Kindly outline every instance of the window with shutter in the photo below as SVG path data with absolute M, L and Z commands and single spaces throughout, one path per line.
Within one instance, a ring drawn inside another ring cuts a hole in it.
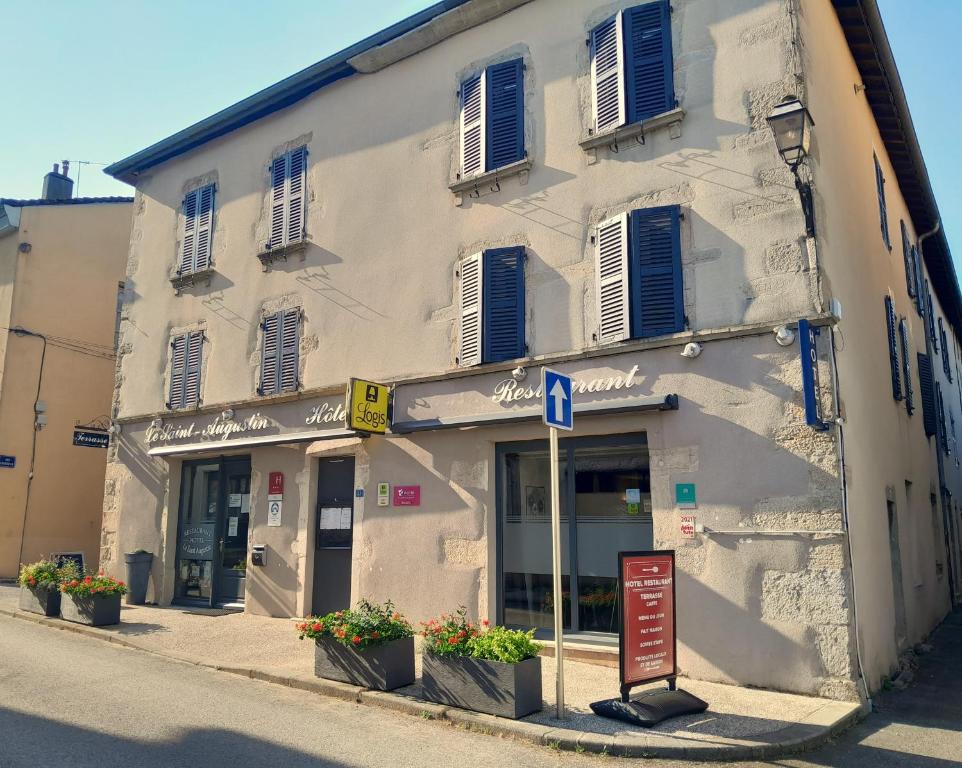
M 183 202 L 184 228 L 182 242 L 182 250 L 180 264 L 178 274 L 188 274 L 194 271 L 194 267 L 196 251 L 197 209 L 197 197 L 196 190 L 187 193 Z
M 459 304 L 459 348 L 457 361 L 460 366 L 471 366 L 480 364 L 482 359 L 483 266 L 484 261 L 482 252 L 463 259 L 458 268 L 458 278 L 460 287 Z
M 626 73 L 626 90 L 628 109 L 628 123 L 638 122 L 674 109 L 673 68 L 669 3 L 665 0 L 637 6 L 624 11 L 624 30 Z
M 917 280 L 915 274 L 914 258 L 911 244 L 909 240 L 907 229 L 904 220 L 900 221 L 902 239 L 903 257 L 906 276 L 906 283 L 908 295 L 914 299 L 917 293 Z
M 627 339 L 630 333 L 628 267 L 628 214 L 624 213 L 601 222 L 598 226 L 596 240 L 596 281 L 598 321 L 599 326 L 598 343 L 608 343 Z
M 525 251 L 523 247 L 511 247 L 486 250 L 483 254 L 483 323 L 482 336 L 483 362 L 487 363 L 515 359 L 525 355 L 524 323 L 524 257 Z
M 598 133 L 626 124 L 626 107 L 624 77 L 623 14 L 619 12 L 593 29 L 590 36 L 590 47 L 593 117 L 594 130 Z
M 671 34 L 671 10 L 668 0 L 657 0 L 626 9 L 607 19 L 592 30 L 589 37 L 593 115 L 593 132 L 600 133 L 630 123 L 636 123 L 671 110 L 675 107 Z
M 899 323 L 899 331 L 900 349 L 902 360 L 902 371 L 904 382 L 904 397 L 907 414 L 912 415 L 914 411 L 914 396 L 912 384 L 910 361 L 908 328 L 906 319 L 902 317 Z
M 262 323 L 263 342 L 262 347 L 261 382 L 259 393 L 264 395 L 297 390 L 299 386 L 299 343 L 301 311 L 299 307 L 279 311 L 265 317 Z
M 181 255 L 177 275 L 186 275 L 207 269 L 210 264 L 214 198 L 214 185 L 208 185 L 188 192 L 182 204 L 184 220 Z
M 304 236 L 304 224 L 306 201 L 306 192 L 307 150 L 306 146 L 301 146 L 275 158 L 271 165 L 271 215 L 268 248 L 275 249 L 302 241 Z
M 880 220 L 880 227 L 884 244 L 891 250 L 891 244 L 887 216 L 887 207 L 884 188 L 885 180 L 877 155 L 873 155 L 876 180 L 877 192 Z
M 931 342 L 933 354 L 939 354 L 939 341 L 936 330 L 934 311 L 931 293 L 929 289 L 929 284 L 926 280 L 925 289 L 926 319 L 929 337 Z
M 937 381 L 935 384 L 935 392 L 938 422 L 938 438 L 941 448 L 947 456 L 949 452 L 948 438 L 945 419 L 945 412 L 941 386 Z
M 524 156 L 523 62 L 520 58 L 488 67 L 485 78 L 487 135 L 485 140 L 486 152 L 486 170 L 493 170 L 521 160 Z
M 915 301 L 917 312 L 921 318 L 924 314 L 924 280 L 923 271 L 917 246 L 913 244 L 911 248 L 912 252 L 912 260 L 916 279 L 915 294 Z
M 196 406 L 200 401 L 202 351 L 204 336 L 203 330 L 175 336 L 171 341 L 171 363 L 168 408 L 173 409 Z
M 485 72 L 462 82 L 460 95 L 461 103 L 461 179 L 483 172 L 486 153 L 484 130 L 484 109 L 485 105 L 484 90 Z
M 936 434 L 936 418 L 937 420 L 934 382 L 930 358 L 927 354 L 918 353 L 917 357 L 920 386 L 920 395 L 922 403 L 924 429 L 926 436 L 930 437 Z
M 901 401 L 903 396 L 902 394 L 900 370 L 898 356 L 898 351 L 896 337 L 896 318 L 892 300 L 890 296 L 886 296 L 884 300 L 886 316 L 887 334 L 891 372 L 893 396 L 896 401 Z
M 680 209 L 677 205 L 633 210 L 630 221 L 630 251 L 629 268 L 631 288 L 631 335 L 636 339 L 678 332 L 684 329 L 684 319 L 680 243 Z

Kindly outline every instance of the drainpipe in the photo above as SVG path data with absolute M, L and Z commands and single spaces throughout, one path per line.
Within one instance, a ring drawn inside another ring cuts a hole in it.
M 945 540 L 946 568 L 948 572 L 951 603 L 954 607 L 958 601 L 958 589 L 956 584 L 952 546 L 951 523 L 951 509 L 946 503 L 946 474 L 940 429 L 944 429 L 944 425 L 937 424 L 936 444 L 935 449 L 937 461 L 939 494 L 938 492 L 939 503 L 942 513 L 943 535 Z M 928 317 L 928 303 L 923 300 L 924 313 L 923 322 L 925 323 L 924 334 L 926 341 L 926 351 L 931 363 L 934 359 L 929 331 L 931 321 Z M 931 229 L 919 237 L 918 242 L 919 250 L 923 257 L 920 261 L 920 265 L 924 265 L 924 241 L 938 233 L 941 228 L 941 220 L 939 216 Z M 933 363 L 932 368 L 935 377 L 935 368 Z M 944 355 L 948 350 L 942 349 Z

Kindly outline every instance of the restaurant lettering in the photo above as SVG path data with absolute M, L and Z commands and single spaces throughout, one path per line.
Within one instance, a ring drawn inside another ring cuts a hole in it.
M 572 385 L 572 391 L 579 394 L 615 391 L 631 388 L 637 384 L 636 378 L 639 366 L 635 365 L 626 374 L 585 380 L 575 378 Z M 496 386 L 492 398 L 495 403 L 508 403 L 541 398 L 541 388 L 540 383 L 537 387 L 525 386 L 511 378 L 500 381 Z

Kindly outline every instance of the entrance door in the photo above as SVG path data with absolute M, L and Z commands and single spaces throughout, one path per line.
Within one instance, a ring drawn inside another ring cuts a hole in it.
M 251 474 L 249 458 L 237 460 L 230 459 L 223 462 L 223 493 L 219 526 L 220 569 L 216 583 L 215 603 L 223 605 L 243 605 L 245 597 L 250 505 L 250 488 Z
M 315 528 L 315 550 L 313 584 L 312 611 L 313 615 L 321 615 L 350 607 L 351 568 L 353 535 L 354 456 L 319 459 L 317 506 Z
M 250 461 L 248 457 L 185 462 L 183 466 L 179 509 L 175 596 L 177 602 L 207 606 L 224 605 L 241 605 L 244 601 L 250 504 Z

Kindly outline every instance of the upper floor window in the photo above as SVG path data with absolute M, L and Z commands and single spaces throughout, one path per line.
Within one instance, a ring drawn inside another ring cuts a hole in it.
M 929 356 L 918 352 L 917 357 L 921 399 L 922 403 L 924 432 L 928 438 L 936 434 L 937 426 L 936 397 L 932 366 Z
M 279 311 L 264 317 L 261 326 L 263 336 L 259 394 L 266 395 L 295 391 L 299 385 L 299 343 L 301 319 L 301 308 L 292 308 Z
M 633 338 L 644 338 L 683 331 L 685 325 L 680 236 L 681 208 L 677 205 L 634 210 L 603 221 L 598 225 L 596 241 L 596 273 L 599 328 L 598 341 L 604 343 Z
M 211 253 L 215 189 L 212 183 L 187 193 L 182 203 L 183 219 L 182 246 L 177 275 L 188 275 L 208 269 L 211 261 Z
M 466 258 L 459 264 L 457 274 L 460 286 L 459 311 L 459 344 L 458 365 L 467 366 L 515 359 L 526 355 L 525 341 L 524 246 L 490 249 Z
M 908 415 L 912 415 L 915 409 L 914 402 L 914 395 L 911 375 L 908 325 L 906 319 L 902 317 L 899 323 L 899 333 L 902 370 L 904 382 L 904 398 Z
M 200 402 L 202 352 L 204 337 L 203 331 L 195 331 L 175 336 L 171 341 L 169 395 L 167 407 L 171 409 L 194 407 Z
M 883 241 L 887 248 L 891 249 L 891 243 L 890 239 L 887 215 L 887 208 L 885 192 L 885 180 L 877 155 L 873 154 L 879 211 L 880 221 L 880 225 Z
M 944 326 L 943 318 L 938 317 L 938 334 L 942 351 L 942 363 L 944 372 L 948 381 L 952 383 L 952 369 L 946 332 Z
M 670 22 L 671 12 L 668 0 L 655 0 L 647 3 L 620 11 L 591 30 L 589 39 L 594 133 L 599 133 L 625 125 L 639 122 L 674 109 L 673 65 Z
M 899 360 L 899 351 L 896 338 L 896 317 L 893 302 L 890 296 L 886 295 L 884 299 L 886 318 L 888 349 L 890 362 L 893 398 L 897 401 L 902 401 L 903 395 L 901 380 L 901 372 Z
M 277 157 L 271 162 L 270 223 L 269 240 L 267 244 L 268 251 L 304 241 L 305 227 L 307 152 L 306 146 L 300 146 Z
M 460 88 L 460 109 L 461 179 L 497 169 L 521 160 L 525 157 L 524 136 L 524 123 L 523 62 L 520 58 L 486 67 L 482 72 L 463 81 Z

